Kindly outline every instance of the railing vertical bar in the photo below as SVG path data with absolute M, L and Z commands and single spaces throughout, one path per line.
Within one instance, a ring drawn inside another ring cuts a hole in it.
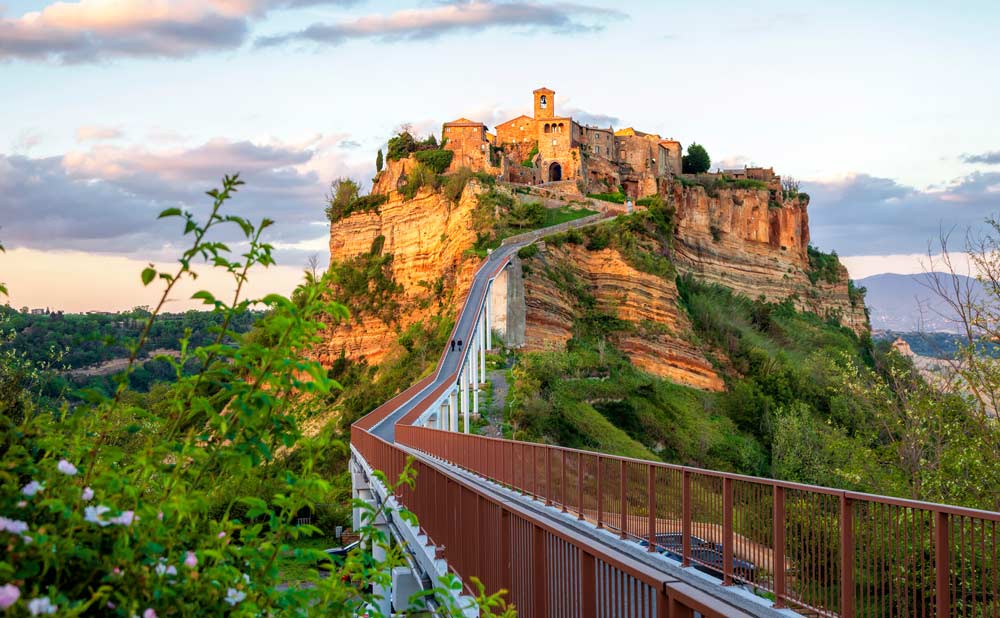
M 601 530 L 604 526 L 603 505 L 603 463 L 601 455 L 596 455 L 597 463 L 597 528 Z
M 941 617 L 950 616 L 950 602 L 949 569 L 950 565 L 949 548 L 949 516 L 942 512 L 937 512 L 935 526 L 936 539 L 935 546 L 936 599 L 936 616 Z
M 774 510 L 771 524 L 772 528 L 772 537 L 774 541 L 771 556 L 772 563 L 771 568 L 774 574 L 774 606 L 779 609 L 785 608 L 785 596 L 788 592 L 785 588 L 785 488 L 773 484 Z
M 627 468 L 626 459 L 619 459 L 620 473 L 620 511 L 621 515 L 620 538 L 625 539 L 627 536 L 628 520 L 627 497 Z
M 560 493 L 562 506 L 561 510 L 564 514 L 567 512 L 566 495 L 567 481 L 566 450 L 561 448 L 561 489 Z
M 577 452 L 577 458 L 578 492 L 577 500 L 578 520 L 584 520 L 584 480 L 585 476 L 584 471 L 583 456 L 582 452 Z
M 723 547 L 723 585 L 732 585 L 733 581 L 733 545 L 734 541 L 733 526 L 733 480 L 728 477 L 723 477 L 723 539 L 722 543 Z
M 682 566 L 690 566 L 691 548 L 691 530 L 692 526 L 691 515 L 691 485 L 690 474 L 688 470 L 684 469 L 682 473 L 682 546 Z
M 853 508 L 851 500 L 845 495 L 840 495 L 840 542 L 841 580 L 840 584 L 841 598 L 840 602 L 842 618 L 854 618 L 855 614 L 854 598 L 855 592 L 854 549 Z
M 647 500 L 648 522 L 648 543 L 647 552 L 654 552 L 656 543 L 656 506 L 655 483 L 655 467 L 651 464 L 646 464 L 647 470 Z

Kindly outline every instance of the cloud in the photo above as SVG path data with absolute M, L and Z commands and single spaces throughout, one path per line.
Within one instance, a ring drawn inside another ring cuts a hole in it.
M 120 57 L 185 57 L 208 51 L 237 48 L 248 38 L 251 20 L 263 18 L 269 10 L 324 4 L 350 5 L 357 0 L 172 0 L 168 2 L 161 0 L 80 0 L 76 2 L 55 2 L 36 12 L 29 12 L 18 18 L 0 18 L 0 60 L 18 59 L 80 63 Z
M 957 179 L 943 187 L 923 190 L 900 184 L 893 180 L 861 174 L 830 182 L 802 181 L 802 188 L 810 194 L 810 226 L 813 243 L 827 250 L 835 250 L 842 255 L 881 255 L 926 253 L 929 244 L 936 240 L 942 230 L 977 228 L 983 225 L 985 219 L 1000 212 L 1000 172 L 976 172 Z
M 961 159 L 964 163 L 979 164 L 1000 165 L 1000 151 L 989 151 L 984 153 L 974 154 L 962 154 Z
M 569 3 L 543 4 L 533 1 L 502 2 L 493 0 L 459 0 L 425 8 L 402 10 L 387 15 L 377 14 L 363 16 L 353 20 L 327 24 L 317 23 L 299 31 L 258 38 L 256 44 L 262 47 L 273 46 L 295 41 L 304 41 L 328 45 L 339 45 L 351 40 L 372 39 L 386 41 L 435 39 L 447 34 L 459 32 L 476 32 L 499 26 L 513 27 L 540 28 L 557 33 L 573 33 L 602 29 L 602 24 L 580 22 L 579 18 L 621 18 L 623 14 L 615 10 Z
M 108 140 L 117 139 L 123 136 L 123 132 L 119 129 L 114 127 L 86 126 L 82 126 L 77 129 L 76 138 L 79 142 Z
M 563 107 L 560 112 L 572 117 L 573 119 L 582 124 L 601 127 L 620 127 L 622 123 L 620 117 L 598 113 L 592 113 L 573 107 Z
M 343 160 L 330 151 L 336 146 L 320 136 L 302 144 L 268 143 L 214 139 L 194 147 L 157 150 L 101 144 L 85 151 L 73 151 L 57 157 L 39 158 L 17 155 L 0 155 L 0 195 L 4 195 L 2 236 L 6 246 L 48 250 L 74 250 L 159 259 L 177 254 L 177 244 L 184 240 L 175 220 L 156 221 L 157 214 L 166 207 L 182 207 L 204 216 L 209 202 L 203 191 L 218 185 L 223 174 L 238 172 L 247 183 L 228 207 L 232 213 L 258 220 L 266 216 L 277 221 L 267 238 L 290 246 L 322 235 L 323 196 L 330 178 L 367 171 L 371 164 Z M 232 228 L 223 233 L 223 240 L 238 241 L 241 236 Z M 303 256 L 291 252 L 278 260 L 302 262 Z M 314 169 L 322 161 L 323 170 Z
M 13 142 L 13 151 L 21 153 L 27 153 L 39 145 L 44 141 L 44 134 L 37 129 L 32 128 L 28 128 L 20 131 Z

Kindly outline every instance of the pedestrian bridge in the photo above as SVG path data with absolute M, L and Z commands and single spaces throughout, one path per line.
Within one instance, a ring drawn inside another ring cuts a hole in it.
M 943 616 L 1000 617 L 1000 549 L 996 535 L 1000 514 L 646 461 L 469 434 L 470 417 L 478 413 L 480 387 L 485 381 L 485 354 L 492 346 L 494 287 L 518 249 L 560 229 L 594 224 L 593 217 L 509 239 L 486 259 L 477 272 L 452 336 L 464 346 L 444 350 L 434 372 L 352 425 L 351 442 L 354 495 L 377 505 L 404 506 L 420 519 L 416 527 L 390 510 L 375 523 L 406 545 L 410 566 L 393 574 L 394 590 L 384 590 L 380 610 L 386 615 L 403 609 L 410 593 L 433 586 L 448 572 L 460 578 L 463 588 L 436 596 L 436 603 L 461 607 L 467 616 L 478 616 L 471 577 L 479 578 L 489 594 L 504 588 L 521 617 L 627 618 L 782 616 Z M 396 479 L 410 458 L 417 473 L 415 488 L 391 495 L 374 470 Z

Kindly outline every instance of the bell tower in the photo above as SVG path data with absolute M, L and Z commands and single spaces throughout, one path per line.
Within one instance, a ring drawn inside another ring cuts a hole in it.
M 549 89 L 543 87 L 533 91 L 534 97 L 534 118 L 539 119 L 554 118 L 555 98 L 555 92 Z

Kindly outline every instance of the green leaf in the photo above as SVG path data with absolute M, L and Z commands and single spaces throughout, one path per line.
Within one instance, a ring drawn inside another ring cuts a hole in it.
M 151 281 L 155 278 L 156 274 L 156 270 L 151 265 L 142 271 L 142 281 L 144 286 L 148 286 Z
M 214 304 L 217 302 L 213 294 L 206 290 L 202 290 L 193 294 L 191 298 L 194 299 L 202 299 L 205 304 Z
M 165 217 L 181 216 L 182 212 L 180 208 L 169 208 L 164 210 L 158 215 L 158 219 L 167 218 Z

